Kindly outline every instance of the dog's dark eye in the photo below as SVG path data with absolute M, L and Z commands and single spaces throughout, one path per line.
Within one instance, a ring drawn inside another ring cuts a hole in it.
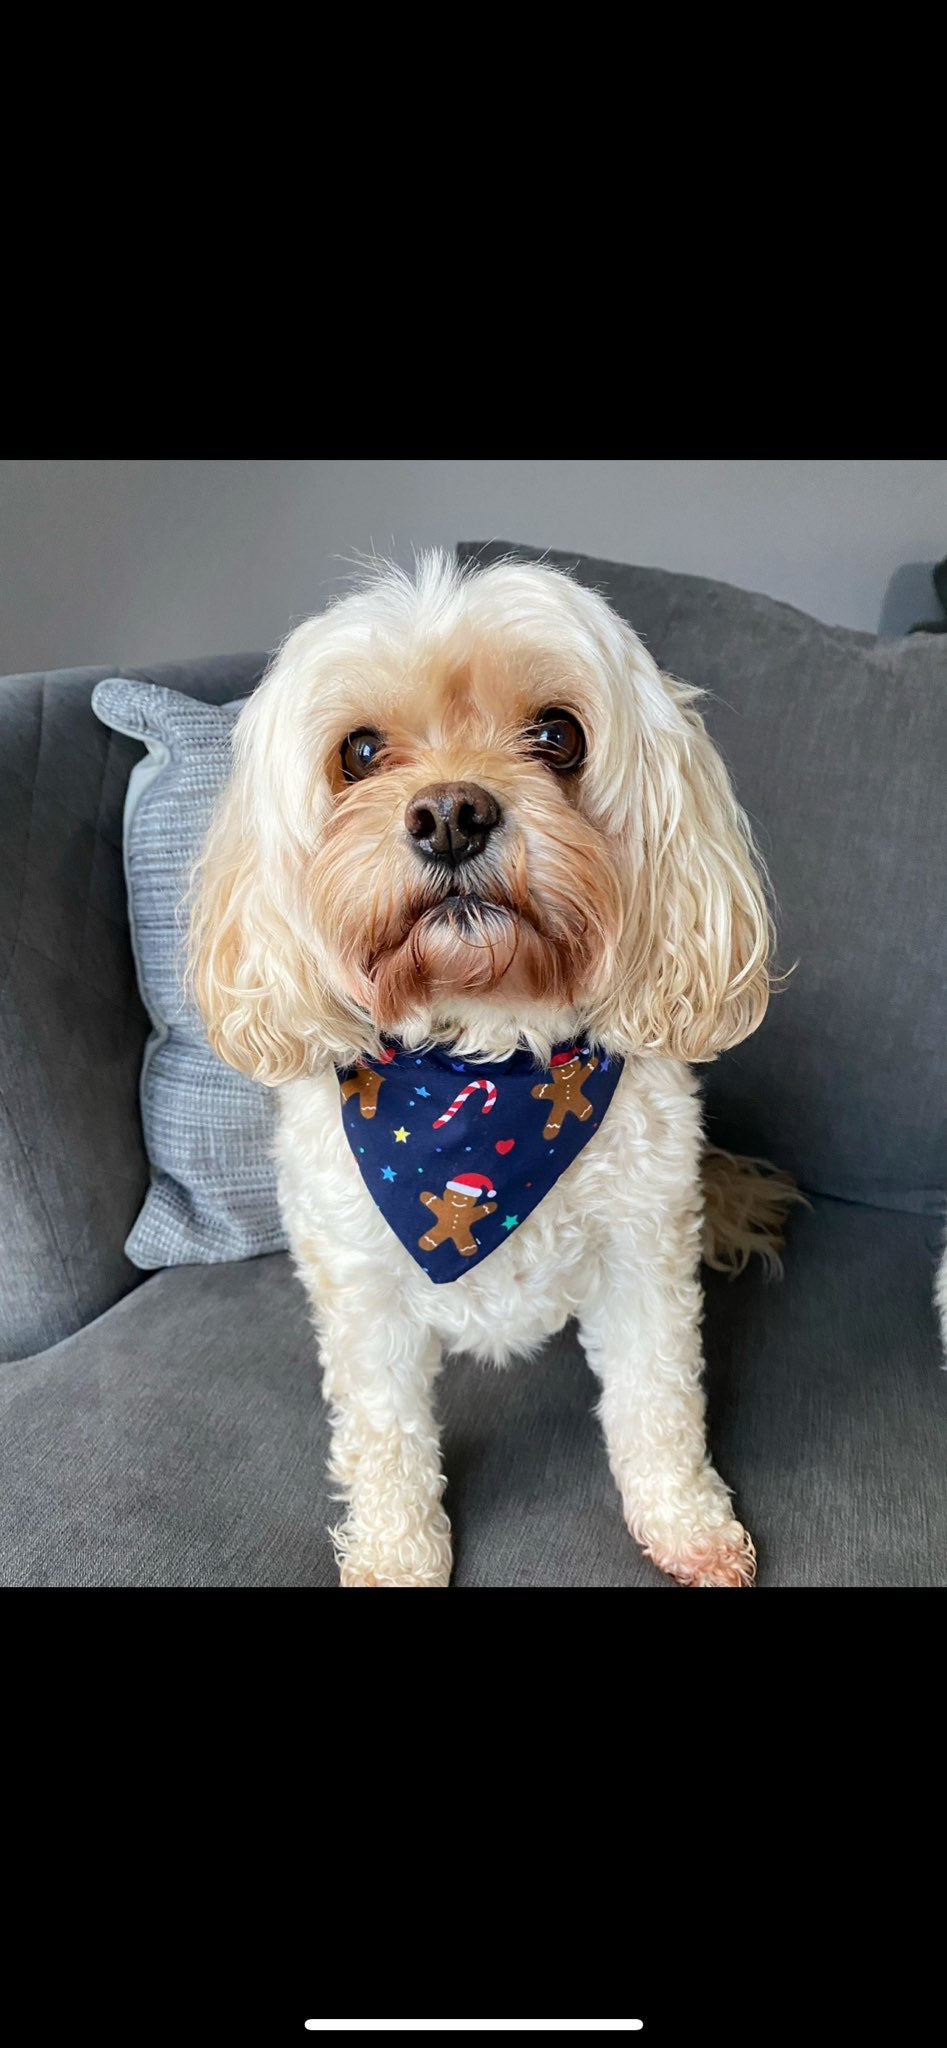
M 570 773 L 581 766 L 586 756 L 586 740 L 582 727 L 572 714 L 553 708 L 541 713 L 530 728 L 531 749 L 551 768 L 560 773 Z
M 373 729 L 360 729 L 346 737 L 341 746 L 340 753 L 344 775 L 347 781 L 354 781 L 366 777 L 375 765 L 378 753 L 384 743 L 382 735 Z

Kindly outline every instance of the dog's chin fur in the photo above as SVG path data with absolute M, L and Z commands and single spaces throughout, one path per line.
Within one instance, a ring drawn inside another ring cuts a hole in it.
M 391 1035 L 413 1015 L 438 1003 L 456 1004 L 458 1017 L 465 996 L 500 997 L 508 1004 L 564 996 L 573 984 L 567 955 L 545 939 L 524 913 L 493 903 L 455 898 L 422 912 L 396 946 L 382 949 L 367 964 L 372 991 L 372 1010 L 377 1026 Z
M 709 1059 L 756 1028 L 766 1008 L 771 927 L 748 826 L 696 708 L 697 692 L 661 674 L 640 641 L 597 595 L 550 569 L 507 562 L 467 576 L 433 555 L 411 577 L 382 565 L 364 588 L 293 632 L 237 722 L 232 780 L 217 810 L 194 887 L 189 983 L 218 1055 L 280 1093 L 280 1192 L 289 1238 L 316 1315 L 333 1424 L 332 1471 L 350 1505 L 335 1539 L 346 1585 L 444 1585 L 451 1565 L 431 1389 L 443 1344 L 497 1360 L 530 1349 L 572 1314 L 602 1387 L 601 1417 L 629 1528 L 656 1563 L 689 1584 L 749 1584 L 753 1550 L 705 1453 L 700 1370 L 701 1130 L 693 1080 L 684 1062 Z M 379 1052 L 383 1036 L 413 1047 L 451 1043 L 464 1058 L 496 1061 L 525 1046 L 544 1064 L 556 1043 L 584 1042 L 627 1062 L 608 1114 L 572 1167 L 508 1240 L 455 1284 L 435 1287 L 393 1235 L 367 1192 L 344 1133 L 334 1069 Z M 421 790 L 445 782 L 476 783 L 493 797 L 499 817 L 477 856 L 451 871 L 424 862 L 405 822 Z M 534 754 L 529 728 L 550 707 L 568 712 L 585 730 L 588 756 L 576 775 L 559 777 Z M 752 1188 L 744 1177 L 735 1205 L 715 1183 L 717 1235 L 737 1213 L 733 1251 L 758 1249 Z M 371 727 L 383 747 L 365 780 L 346 782 L 340 753 L 348 734 Z
M 608 964 L 620 937 L 621 904 L 617 884 L 605 869 L 593 878 L 600 892 L 594 910 L 563 902 L 557 906 L 537 900 L 526 887 L 518 892 L 513 879 L 507 896 L 456 886 L 433 901 L 410 899 L 366 950 L 361 973 L 352 993 L 364 999 L 376 1028 L 390 1037 L 405 1034 L 426 1017 L 438 1037 L 468 1034 L 472 1002 L 490 1041 L 498 1016 L 515 1013 L 525 1027 L 536 1013 L 571 1014 L 596 984 L 607 984 Z

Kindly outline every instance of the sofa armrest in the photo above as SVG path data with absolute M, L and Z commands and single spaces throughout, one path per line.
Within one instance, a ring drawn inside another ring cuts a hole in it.
M 122 815 L 128 775 L 142 748 L 100 725 L 91 708 L 91 690 L 104 675 L 128 675 L 219 703 L 249 693 L 265 668 L 266 655 L 218 657 L 148 669 L 99 668 L 0 678 L 0 1360 L 14 1359 L 42 1350 L 90 1322 L 143 1277 L 124 1257 L 123 1247 L 149 1180 L 138 1107 L 138 1081 L 149 1020 L 139 999 L 128 929 L 122 849 Z

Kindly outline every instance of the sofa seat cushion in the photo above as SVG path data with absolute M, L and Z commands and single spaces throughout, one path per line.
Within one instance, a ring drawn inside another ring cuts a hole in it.
M 154 1276 L 89 1326 L 42 1355 L 0 1368 L 0 1582 L 6 1585 L 333 1586 L 337 1577 L 327 1527 L 339 1517 L 326 1478 L 327 1427 L 306 1300 L 286 1254 L 229 1266 L 170 1268 Z M 947 1584 L 947 1388 L 930 1301 L 939 1229 L 930 1219 L 821 1200 L 793 1217 L 783 1282 L 706 1275 L 710 1436 L 714 1456 L 758 1545 L 760 1586 L 902 1586 Z M 461 1357 L 447 1361 L 439 1387 L 458 1586 L 668 1586 L 626 1535 L 594 1411 L 597 1388 L 571 1327 L 534 1359 L 499 1373 Z

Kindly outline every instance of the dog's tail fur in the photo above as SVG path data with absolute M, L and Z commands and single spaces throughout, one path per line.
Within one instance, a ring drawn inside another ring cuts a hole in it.
M 784 1244 L 784 1229 L 789 1208 L 794 1204 L 810 1206 L 791 1175 L 772 1166 L 766 1160 L 734 1155 L 708 1144 L 702 1159 L 702 1182 L 704 1201 L 702 1257 L 705 1264 L 732 1277 L 743 1271 L 752 1255 L 758 1255 L 768 1276 L 779 1276 L 782 1270 L 779 1254 Z

